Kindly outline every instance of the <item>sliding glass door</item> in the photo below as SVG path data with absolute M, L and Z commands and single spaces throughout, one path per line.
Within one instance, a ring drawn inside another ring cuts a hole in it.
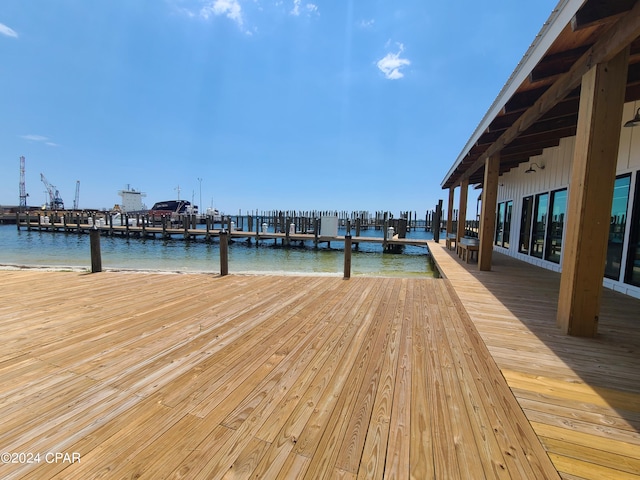
M 625 234 L 631 178 L 630 174 L 616 178 L 614 189 L 614 194 L 613 198 L 606 260 L 605 267 L 605 277 L 610 278 L 615 280 L 619 280 L 621 270 L 624 240 Z
M 630 227 L 630 238 L 628 250 L 626 271 L 625 278 L 625 282 L 632 285 L 640 286 L 640 174 L 636 174 L 636 183 L 634 204 L 632 220 Z
M 547 237 L 545 256 L 546 260 L 556 263 L 560 263 L 562 248 L 562 243 L 567 204 L 567 189 L 552 192 L 550 212 L 551 212 L 551 217 Z
M 549 194 L 548 193 L 540 194 L 535 196 L 535 211 L 533 219 L 532 236 L 530 254 L 535 257 L 543 258 L 548 214 L 548 204 Z

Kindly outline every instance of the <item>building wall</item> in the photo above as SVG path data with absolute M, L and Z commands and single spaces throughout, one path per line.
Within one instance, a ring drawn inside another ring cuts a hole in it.
M 513 212 L 511 221 L 509 249 L 494 245 L 494 250 L 501 252 L 538 266 L 556 271 L 561 271 L 562 258 L 558 264 L 518 252 L 523 201 L 525 197 L 570 187 L 571 164 L 575 143 L 575 136 L 561 139 L 559 146 L 545 149 L 541 155 L 531 157 L 529 163 L 522 164 L 517 168 L 501 175 L 498 190 L 498 202 L 513 201 Z M 629 226 L 632 216 L 632 206 L 634 202 L 634 188 L 640 169 L 640 127 L 625 128 L 621 127 L 621 134 L 619 152 L 617 163 L 617 175 L 631 173 L 631 188 L 627 214 L 627 225 L 624 244 L 623 259 L 626 259 L 630 230 Z M 640 298 L 640 288 L 606 278 L 602 281 L 606 287 Z M 640 106 L 640 102 L 632 102 L 624 105 L 623 123 L 632 118 Z M 536 168 L 536 173 L 524 173 L 533 163 L 544 165 L 544 169 Z

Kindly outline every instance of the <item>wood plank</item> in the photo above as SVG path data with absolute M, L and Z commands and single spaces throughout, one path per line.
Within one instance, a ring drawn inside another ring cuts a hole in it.
M 428 355 L 430 351 L 426 332 L 428 324 L 433 321 L 431 312 L 427 309 L 421 309 L 422 305 L 426 304 L 426 293 L 425 288 L 422 284 L 415 289 L 413 311 L 411 317 L 418 320 L 412 321 L 412 351 L 411 404 L 410 408 L 411 414 L 411 435 L 412 441 L 410 447 L 410 479 L 415 480 L 427 480 L 436 478 L 433 457 L 434 444 L 437 440 L 432 437 L 430 427 L 431 423 L 432 411 L 427 400 L 430 387 L 429 381 L 430 376 Z
M 387 448 L 393 408 L 393 399 L 396 386 L 396 371 L 399 357 L 400 343 L 402 339 L 402 317 L 407 294 L 407 288 L 406 281 L 402 280 L 399 292 L 392 294 L 396 304 L 389 306 L 386 315 L 391 317 L 392 323 L 387 343 L 381 355 L 382 363 L 380 374 L 365 440 L 357 467 L 350 471 L 354 472 L 357 470 L 358 478 L 380 478 L 384 476 L 387 457 Z

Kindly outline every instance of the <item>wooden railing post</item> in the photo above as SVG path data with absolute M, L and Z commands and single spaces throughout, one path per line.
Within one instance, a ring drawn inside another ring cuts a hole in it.
M 225 277 L 228 273 L 228 233 L 226 230 L 222 230 L 219 235 L 220 241 L 220 275 Z
M 100 242 L 100 232 L 95 224 L 90 231 L 90 239 L 91 261 L 91 269 L 92 273 L 97 273 L 102 271 L 101 257 Z

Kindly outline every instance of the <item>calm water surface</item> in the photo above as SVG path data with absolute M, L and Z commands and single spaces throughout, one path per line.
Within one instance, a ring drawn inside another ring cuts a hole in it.
M 101 236 L 102 269 L 198 272 L 219 272 L 219 246 L 216 240 L 208 244 L 203 239 L 187 241 L 180 238 L 170 239 L 145 239 Z M 343 275 L 343 242 L 332 242 L 330 249 L 323 243 L 315 250 L 312 242 L 289 248 L 274 245 L 273 240 L 265 240 L 257 247 L 254 241 L 250 246 L 243 240 L 234 240 L 229 246 L 229 273 L 317 274 Z M 15 225 L 0 225 L 0 265 L 39 266 L 58 268 L 90 268 L 90 254 L 89 235 L 72 233 L 58 233 L 18 230 Z M 361 244 L 359 250 L 352 253 L 352 275 L 413 277 L 434 275 L 430 257 L 425 247 L 405 247 L 404 252 L 399 254 L 383 253 L 381 245 Z M 408 238 L 432 238 L 430 233 L 418 230 L 409 233 Z M 368 230 L 361 235 L 381 237 L 382 231 Z M 338 235 L 344 235 L 344 229 Z

